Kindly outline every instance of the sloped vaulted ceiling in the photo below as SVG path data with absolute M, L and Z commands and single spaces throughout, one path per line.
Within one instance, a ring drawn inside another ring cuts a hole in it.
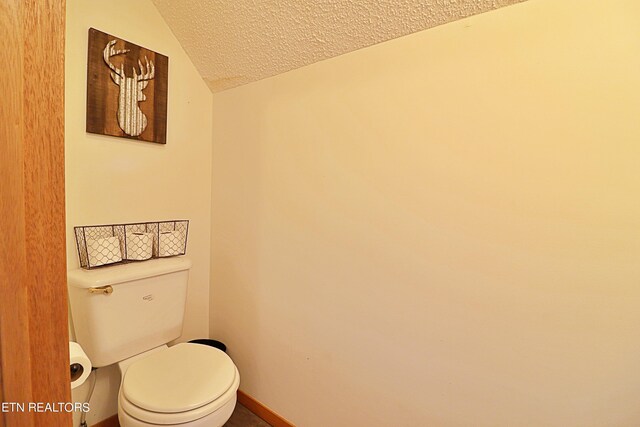
M 381 42 L 490 10 L 520 2 L 525 0 L 179 0 L 152 0 L 192 60 L 212 91 L 216 92 L 274 75 Z

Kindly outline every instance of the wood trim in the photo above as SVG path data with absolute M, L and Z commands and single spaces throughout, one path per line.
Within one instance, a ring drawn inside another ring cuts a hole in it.
M 120 427 L 120 426 L 117 414 L 116 414 L 91 426 L 92 427 Z
M 31 396 L 31 373 L 27 366 L 21 380 L 18 368 L 22 354 L 29 354 L 29 342 L 27 334 L 21 332 L 26 330 L 28 319 L 27 313 L 20 309 L 26 305 L 26 292 L 21 280 L 26 274 L 24 200 L 24 158 L 22 146 L 23 119 L 22 112 L 23 99 L 22 80 L 24 76 L 23 67 L 23 45 L 22 6 L 19 1 L 9 0 L 0 6 L 0 38 L 9 49 L 0 49 L 0 64 L 12 64 L 13 71 L 4 74 L 5 81 L 0 106 L 0 119 L 3 124 L 0 128 L 0 207 L 0 215 L 7 224 L 11 224 L 4 233 L 0 234 L 0 243 L 2 250 L 0 254 L 0 314 L 0 352 L 1 388 L 2 400 L 8 402 L 27 402 Z M 33 425 L 33 414 L 19 414 L 12 412 L 0 413 L 0 427 L 15 425 Z
M 257 400 L 243 392 L 238 390 L 237 394 L 238 402 L 244 406 L 253 413 L 268 423 L 273 427 L 295 427 L 295 425 L 273 411 Z M 120 427 L 120 426 L 117 414 L 116 414 L 91 426 L 92 427 Z
M 269 424 L 273 427 L 295 427 L 295 425 L 266 406 L 254 398 L 240 390 L 237 393 L 238 402 Z
M 0 374 L 2 399 L 7 402 L 26 403 L 31 402 L 54 403 L 71 401 L 68 345 L 64 185 L 64 50 L 65 0 L 3 0 L 0 6 L 0 35 L 7 49 L 0 50 L 1 63 L 8 65 L 0 105 L 0 141 L 0 214 L 6 226 L 0 236 Z M 72 424 L 72 414 L 65 412 L 27 412 L 3 412 L 0 417 L 0 426 L 64 426 Z

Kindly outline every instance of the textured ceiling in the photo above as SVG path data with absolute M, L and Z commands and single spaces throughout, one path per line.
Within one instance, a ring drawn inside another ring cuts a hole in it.
M 215 92 L 254 81 L 381 42 L 511 4 L 518 3 L 525 0 L 179 0 L 152 0 L 211 89 Z

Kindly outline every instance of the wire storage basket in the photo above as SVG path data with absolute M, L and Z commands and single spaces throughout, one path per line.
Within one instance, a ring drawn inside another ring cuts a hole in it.
M 74 227 L 78 253 L 81 267 L 87 269 L 127 262 L 144 261 L 149 259 L 182 255 L 186 254 L 189 220 L 171 220 L 170 221 L 148 222 Z

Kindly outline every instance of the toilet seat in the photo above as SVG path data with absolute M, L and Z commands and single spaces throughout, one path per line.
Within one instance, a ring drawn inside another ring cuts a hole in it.
M 119 401 L 122 409 L 131 416 L 145 422 L 159 424 L 181 424 L 201 418 L 219 409 L 235 397 L 239 382 L 239 374 L 236 367 L 226 353 L 214 348 L 197 344 L 182 343 L 161 351 L 156 352 L 131 364 L 124 375 L 119 395 Z

